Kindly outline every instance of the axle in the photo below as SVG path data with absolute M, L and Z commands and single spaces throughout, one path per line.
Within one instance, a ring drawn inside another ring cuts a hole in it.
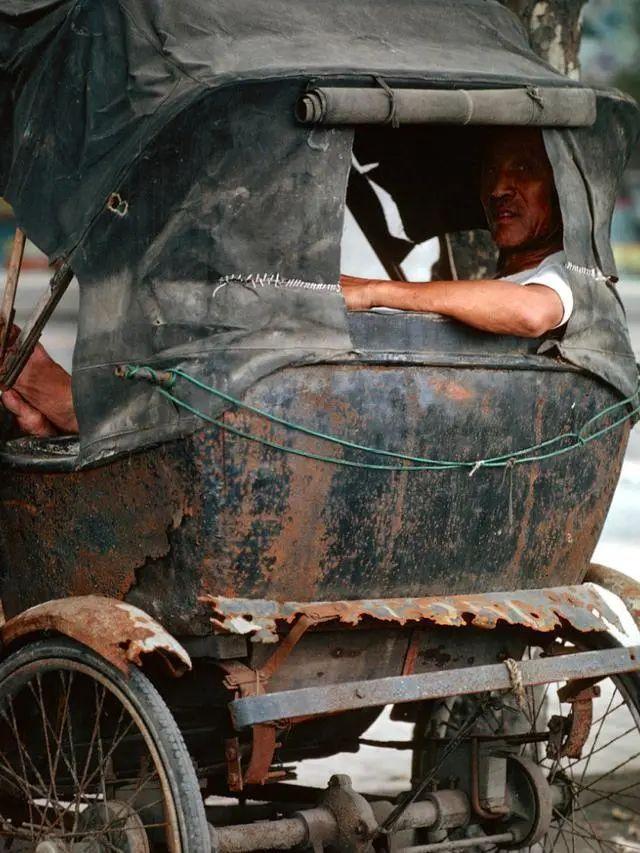
M 342 851 L 365 851 L 371 849 L 370 844 L 383 819 L 391 810 L 392 804 L 377 802 L 372 806 L 364 797 L 353 790 L 349 777 L 341 775 L 331 777 L 327 793 L 319 806 L 298 812 L 291 817 L 275 821 L 258 821 L 254 823 L 218 828 L 210 827 L 213 853 L 249 853 L 263 849 L 284 850 L 307 846 L 319 851 L 328 845 Z M 450 829 L 467 826 L 470 816 L 469 798 L 462 791 L 444 790 L 428 794 L 425 799 L 408 806 L 396 823 L 394 831 L 423 828 L 436 829 Z

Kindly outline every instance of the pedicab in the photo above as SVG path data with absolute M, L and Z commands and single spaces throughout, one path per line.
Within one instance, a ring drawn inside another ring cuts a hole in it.
M 46 853 L 132 851 L 381 850 L 619 850 L 620 822 L 637 814 L 640 647 L 622 644 L 618 613 L 596 583 L 622 595 L 635 619 L 640 593 L 630 580 L 589 564 L 618 480 L 628 435 L 638 413 L 637 370 L 615 282 L 609 227 L 618 181 L 639 128 L 636 104 L 615 91 L 595 91 L 560 75 L 533 54 L 518 21 L 501 5 L 483 0 L 325 3 L 233 0 L 163 4 L 43 0 L 33 5 L 0 2 L 4 116 L 3 189 L 20 227 L 5 293 L 5 319 L 11 317 L 24 232 L 57 264 L 51 283 L 4 366 L 3 389 L 11 386 L 73 274 L 80 284 L 80 314 L 72 377 L 80 437 L 6 439 L 0 450 L 0 570 L 4 616 L 0 670 L 0 834 L 7 850 Z M 482 134 L 487 126 L 540 126 L 561 202 L 566 256 L 576 307 L 565 329 L 538 340 L 490 335 L 430 313 L 347 313 L 338 285 L 343 221 L 347 207 L 391 278 L 401 278 L 407 254 L 430 238 L 487 227 L 476 196 Z M 359 751 L 366 731 L 389 704 L 394 718 L 414 723 L 414 738 L 377 746 L 412 753 L 412 780 L 398 797 L 375 778 L 359 793 L 343 771 L 316 788 L 295 780 L 310 759 Z M 394 200 L 404 228 L 399 237 L 378 201 L 383 191 Z

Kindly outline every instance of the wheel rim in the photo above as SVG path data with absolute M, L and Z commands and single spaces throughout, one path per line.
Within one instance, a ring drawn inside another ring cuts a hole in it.
M 13 839 L 27 851 L 46 841 L 71 849 L 71 844 L 91 841 L 97 853 L 131 853 L 143 849 L 140 831 L 160 845 L 148 848 L 181 853 L 179 823 L 170 782 L 158 748 L 140 710 L 129 696 L 99 670 L 73 659 L 51 657 L 20 665 L 0 683 L 0 785 L 3 795 L 0 805 L 0 831 L 6 840 Z M 95 819 L 89 828 L 84 812 L 101 808 L 106 817 L 101 826 Z
M 601 696 L 593 700 L 593 719 L 581 759 L 547 758 L 545 741 L 520 747 L 520 755 L 536 762 L 550 783 L 567 791 L 566 805 L 553 805 L 551 826 L 544 838 L 532 846 L 517 849 L 538 853 L 557 851 L 568 853 L 629 853 L 640 848 L 640 682 L 636 676 L 623 676 L 601 680 Z M 541 735 L 546 731 L 549 718 L 555 715 L 567 716 L 570 706 L 559 702 L 556 692 L 557 685 L 547 685 L 544 689 L 526 690 L 524 709 L 517 707 L 514 696 L 498 697 L 490 703 L 491 709 L 478 721 L 485 735 L 506 731 Z M 467 717 L 474 699 L 437 702 L 430 714 L 431 730 L 438 739 L 453 736 L 461 721 Z M 425 776 L 425 766 L 414 765 L 414 776 Z M 433 765 L 437 760 L 437 746 L 428 762 Z M 528 649 L 525 657 L 540 651 Z M 417 744 L 426 747 L 418 734 Z M 497 850 L 486 845 L 483 850 Z
M 626 832 L 633 816 L 640 825 L 640 715 L 638 683 L 635 677 L 614 677 L 600 681 L 601 695 L 593 700 L 593 721 L 580 759 L 550 759 L 537 748 L 537 760 L 551 782 L 560 778 L 570 791 L 573 804 L 567 815 L 555 808 L 551 830 L 543 844 L 531 850 L 538 851 L 564 850 L 579 853 L 583 851 L 625 851 L 640 850 L 640 838 L 628 839 Z M 529 720 L 534 719 L 534 730 L 540 730 L 550 715 L 567 714 L 567 705 L 561 705 L 552 686 L 548 686 L 536 697 L 532 691 L 528 691 Z

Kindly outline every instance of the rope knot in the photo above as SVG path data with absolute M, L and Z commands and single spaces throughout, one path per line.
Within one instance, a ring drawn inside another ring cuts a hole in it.
M 115 374 L 118 378 L 129 380 L 145 380 L 153 384 L 169 389 L 173 388 L 177 381 L 177 377 L 176 372 L 172 369 L 159 371 L 147 365 L 131 365 L 127 364 L 116 367 Z
M 518 662 L 512 658 L 505 658 L 504 664 L 507 669 L 511 686 L 511 690 L 513 693 L 517 704 L 520 710 L 526 711 L 526 698 L 522 675 L 520 669 Z

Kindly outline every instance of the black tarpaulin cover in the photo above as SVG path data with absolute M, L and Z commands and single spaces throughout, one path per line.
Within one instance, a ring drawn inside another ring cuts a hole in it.
M 259 378 L 287 364 L 344 358 L 353 349 L 339 288 L 340 240 L 353 137 L 350 128 L 310 128 L 297 124 L 292 110 L 305 86 L 323 80 L 379 86 L 378 75 L 392 85 L 486 87 L 574 85 L 533 55 L 518 20 L 493 0 L 360 0 L 346 3 L 341 0 L 180 0 L 63 0 L 59 2 L 0 0 L 0 106 L 6 134 L 1 156 L 2 194 L 12 203 L 24 231 L 52 258 L 70 254 L 81 292 L 79 334 L 74 363 L 74 393 L 81 426 L 82 460 L 86 463 L 192 431 L 196 420 L 179 414 L 153 388 L 116 379 L 112 368 L 123 362 L 178 366 L 237 396 Z M 595 128 L 544 131 L 568 226 L 565 237 L 578 307 L 559 345 L 564 356 L 598 374 L 626 394 L 635 389 L 636 372 L 622 309 L 609 285 L 588 271 L 599 266 L 608 275 L 615 273 L 607 239 L 617 181 L 637 133 L 637 115 L 630 101 L 602 94 Z M 425 194 L 416 179 L 406 199 L 396 170 L 389 169 L 389 181 L 411 240 L 424 239 L 417 212 Z M 472 198 L 456 206 L 455 228 L 478 226 L 477 207 Z M 438 203 L 445 213 L 460 196 L 460 183 L 453 180 Z M 219 402 L 198 403 L 214 415 Z M 431 233 L 447 229 L 442 217 Z

